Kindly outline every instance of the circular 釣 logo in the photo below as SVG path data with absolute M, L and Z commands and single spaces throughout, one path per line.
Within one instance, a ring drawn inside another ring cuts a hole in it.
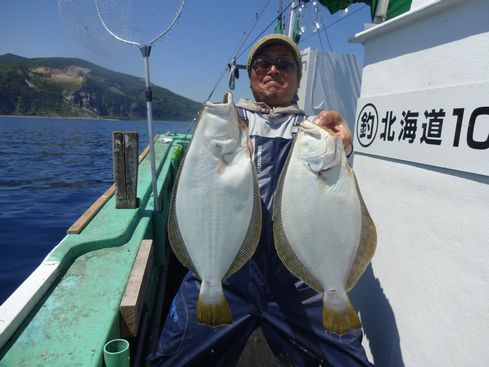
M 378 119 L 378 115 L 377 110 L 373 104 L 369 103 L 362 108 L 357 118 L 356 125 L 356 133 L 357 139 L 361 146 L 366 147 L 370 146 L 374 140 L 376 136 L 379 124 Z

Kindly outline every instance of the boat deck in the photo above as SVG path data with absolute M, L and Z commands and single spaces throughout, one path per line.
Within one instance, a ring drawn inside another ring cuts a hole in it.
M 119 308 L 133 264 L 143 239 L 152 239 L 154 248 L 153 275 L 149 278 L 155 280 L 165 261 L 167 207 L 158 213 L 153 213 L 150 167 L 149 155 L 140 162 L 137 195 L 140 201 L 138 209 L 116 209 L 113 195 L 80 233 L 67 235 L 43 262 L 59 262 L 59 276 L 3 348 L 0 355 L 0 366 L 93 366 L 102 365 L 103 356 L 102 347 L 110 339 L 121 337 Z M 162 201 L 169 200 L 171 190 L 178 165 L 174 159 L 181 159 L 174 153 L 180 151 L 178 135 L 172 138 L 161 136 L 155 143 L 155 148 L 158 178 L 158 191 Z M 146 296 L 145 307 L 151 309 L 156 287 L 154 282 Z

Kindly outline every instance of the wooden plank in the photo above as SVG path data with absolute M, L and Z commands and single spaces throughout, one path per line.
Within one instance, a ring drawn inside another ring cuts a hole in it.
M 76 234 L 80 233 L 83 229 L 98 212 L 114 193 L 115 191 L 115 183 L 109 189 L 96 200 L 78 220 L 67 230 L 67 234 Z
M 120 209 L 137 208 L 137 187 L 138 161 L 137 157 L 138 151 L 138 142 L 139 134 L 136 132 L 129 132 L 113 131 L 113 164 L 114 180 L 116 187 L 115 198 L 116 204 L 116 208 Z
M 125 337 L 137 335 L 146 291 L 153 264 L 153 240 L 143 240 L 134 263 L 120 306 L 121 322 L 122 333 Z
M 110 188 L 95 201 L 87 210 L 67 231 L 68 234 L 79 234 L 105 204 L 115 192 L 115 183 Z M 149 152 L 150 148 L 149 143 L 139 157 L 139 163 L 144 159 Z

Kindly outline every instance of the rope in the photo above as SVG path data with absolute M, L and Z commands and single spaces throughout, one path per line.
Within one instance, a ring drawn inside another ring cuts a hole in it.
M 240 54 L 236 56 L 236 59 L 240 57 L 254 45 L 257 40 L 261 38 L 266 31 L 273 25 L 278 17 L 282 17 L 285 12 L 290 8 L 294 1 L 295 0 L 292 0 L 283 10 L 278 16 L 273 19 L 273 21 L 268 24 L 258 36 L 256 36 L 254 40 L 250 43 L 248 45 Z
M 249 38 L 252 32 L 263 15 L 264 11 L 268 6 L 271 0 L 267 0 L 260 11 L 255 13 L 255 18 L 250 27 L 247 31 L 243 33 L 243 37 L 236 48 L 230 60 L 223 69 L 208 96 L 206 101 L 211 99 L 215 91 L 218 87 L 227 73 L 229 73 L 227 65 L 231 63 L 233 59 L 237 59 L 249 50 L 265 33 L 275 22 L 277 18 L 282 17 L 285 12 L 292 6 L 294 0 L 290 0 L 289 4 L 259 33 L 243 50 L 243 46 Z M 358 9 L 337 20 L 329 25 L 322 27 L 326 37 L 330 49 L 332 52 L 332 48 L 326 29 L 331 27 L 353 15 L 367 6 L 366 4 Z M 205 102 L 203 102 L 202 108 L 197 115 L 188 131 L 190 131 L 196 124 Z M 320 39 L 321 47 L 324 49 L 321 37 L 318 31 L 317 35 Z M 316 33 L 312 35 L 302 40 L 305 41 L 315 36 L 316 36 Z M 323 24 L 322 16 L 320 17 Z
M 346 19 L 351 16 L 367 7 L 369 5 L 364 4 L 364 5 L 356 10 L 349 13 L 343 17 L 338 19 L 332 23 L 326 26 L 322 27 L 321 27 L 325 34 L 328 39 L 328 43 L 329 43 L 329 39 L 326 30 L 327 29 Z M 311 35 L 303 40 L 304 41 L 308 40 L 313 37 L 317 35 L 319 36 L 319 32 L 316 33 Z M 320 15 L 321 21 L 323 25 L 324 23 L 321 16 Z M 331 45 L 330 43 L 330 48 L 332 51 Z
M 268 0 L 264 5 L 259 14 L 258 11 L 255 15 L 255 20 L 248 31 L 244 33 L 244 37 L 245 36 L 239 45 L 236 49 L 233 54 L 233 58 L 232 56 L 231 59 L 236 58 L 237 60 L 237 58 L 242 55 L 236 56 L 241 49 L 255 27 L 258 22 L 258 20 L 262 17 L 265 10 L 268 6 L 270 2 L 270 0 Z
M 270 0 L 268 0 L 262 8 L 260 12 L 255 12 L 255 19 L 248 31 L 243 34 L 243 39 L 238 45 L 233 53 L 234 56 L 231 57 L 230 60 L 236 59 L 241 56 L 243 52 L 236 56 L 241 49 L 242 49 L 243 45 L 247 40 L 250 36 L 256 25 L 262 16 L 265 10 L 270 2 Z M 225 67 L 219 76 L 214 86 L 206 100 L 211 100 L 212 96 L 224 77 L 227 71 L 227 67 Z M 254 42 L 257 40 L 253 41 Z

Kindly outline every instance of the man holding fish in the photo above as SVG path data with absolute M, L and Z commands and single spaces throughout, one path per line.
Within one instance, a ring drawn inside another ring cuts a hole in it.
M 248 72 L 255 101 L 242 100 L 234 106 L 229 92 L 223 104 L 207 103 L 177 178 L 170 211 L 169 234 L 173 250 L 181 262 L 191 270 L 185 277 L 173 302 L 159 341 L 158 349 L 147 358 L 147 366 L 230 366 L 236 363 L 252 332 L 260 326 L 273 352 L 284 366 L 371 366 L 361 344 L 362 336 L 361 323 L 346 294 L 354 285 L 370 260 L 376 244 L 375 227 L 369 216 L 346 158 L 352 151 L 352 134 L 346 123 L 336 111 L 323 111 L 314 119 L 307 119 L 296 103 L 301 73 L 301 54 L 295 43 L 288 36 L 275 34 L 264 37 L 255 44 L 248 57 Z M 196 217 L 205 222 L 204 231 L 193 233 Z M 228 118 L 243 121 L 247 129 L 240 122 L 226 127 L 223 110 Z M 334 239 L 332 244 L 317 243 L 329 236 Z M 357 229 L 346 232 L 345 219 Z M 205 166 L 205 173 L 194 177 Z M 321 209 L 331 207 L 324 215 Z M 198 186 L 205 187 L 200 195 Z

